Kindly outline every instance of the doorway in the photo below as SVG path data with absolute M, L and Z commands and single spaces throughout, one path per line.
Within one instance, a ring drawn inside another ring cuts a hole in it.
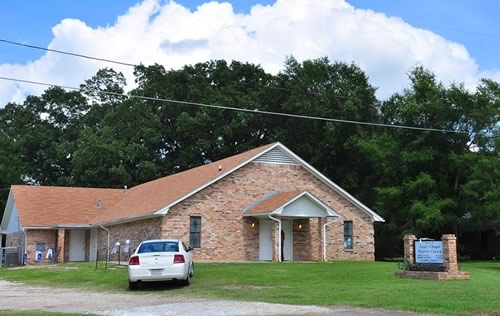
M 85 237 L 86 233 L 85 230 L 71 230 L 69 236 L 69 261 L 85 261 L 85 252 L 86 242 Z
M 293 222 L 291 219 L 290 221 L 282 220 L 281 227 L 282 225 L 282 230 L 285 236 L 285 238 L 282 247 L 283 247 L 284 261 L 293 261 Z

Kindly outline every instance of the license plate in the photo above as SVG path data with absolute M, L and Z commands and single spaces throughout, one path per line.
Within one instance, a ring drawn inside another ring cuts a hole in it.
M 151 274 L 152 275 L 161 275 L 163 270 L 164 269 L 152 269 L 150 270 Z

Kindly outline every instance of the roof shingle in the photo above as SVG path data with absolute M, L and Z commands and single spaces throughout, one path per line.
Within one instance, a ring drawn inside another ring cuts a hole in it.
M 127 190 L 126 195 L 123 189 L 108 189 L 44 186 L 14 185 L 12 189 L 22 227 L 50 227 L 63 224 L 98 224 L 128 218 L 137 217 L 154 213 L 216 179 L 274 145 L 268 144 L 240 154 L 139 185 Z M 103 207 L 99 209 L 98 204 L 99 197 L 103 202 Z

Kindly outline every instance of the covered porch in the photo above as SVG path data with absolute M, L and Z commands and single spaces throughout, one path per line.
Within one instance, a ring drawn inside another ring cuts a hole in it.
M 328 226 L 340 218 L 339 214 L 318 198 L 308 191 L 290 191 L 288 192 L 273 192 L 244 210 L 244 216 L 250 219 L 252 227 L 258 226 L 258 261 L 326 261 L 327 246 L 327 232 Z

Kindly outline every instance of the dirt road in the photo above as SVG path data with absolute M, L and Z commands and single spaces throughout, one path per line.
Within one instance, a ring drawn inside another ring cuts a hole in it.
M 423 315 L 407 312 L 399 312 L 376 309 L 367 309 L 347 307 L 339 307 L 305 306 L 221 300 L 198 299 L 178 297 L 168 297 L 158 294 L 130 293 L 112 293 L 92 292 L 74 289 L 32 286 L 19 283 L 0 280 L 0 310 L 35 310 L 53 312 L 88 313 L 103 315 L 131 315 L 135 316 L 146 315 L 202 315 L 206 316 L 219 315 L 322 315 L 349 316 L 357 315 L 380 316 L 385 315 L 394 316 L 398 315 L 405 316 Z

